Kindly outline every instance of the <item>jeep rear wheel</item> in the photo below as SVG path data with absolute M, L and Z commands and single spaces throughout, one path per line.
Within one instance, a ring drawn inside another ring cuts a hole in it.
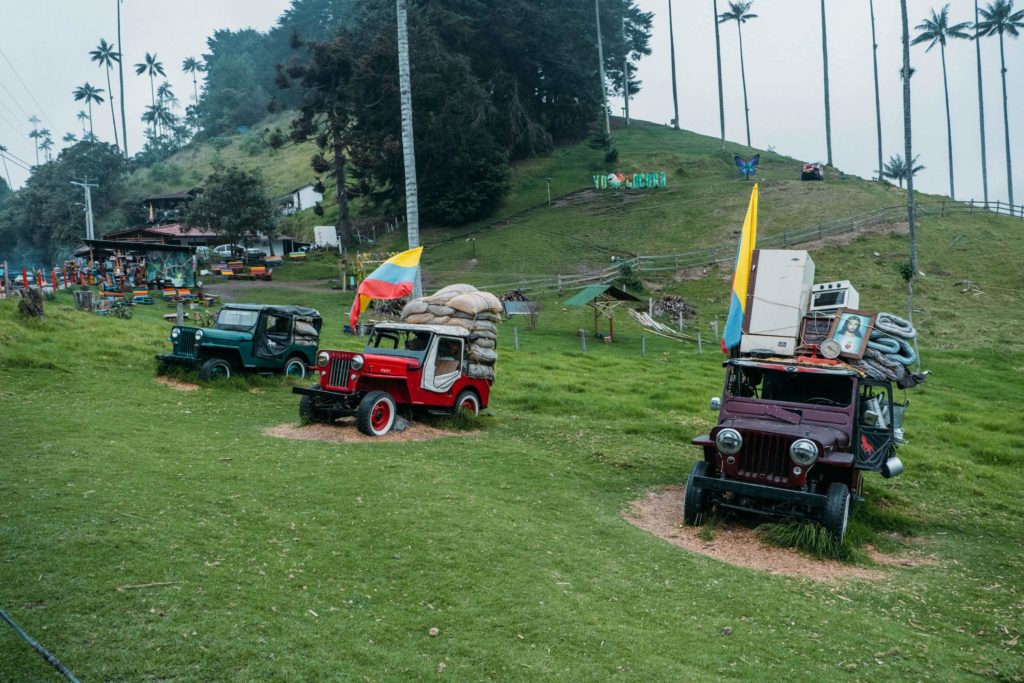
M 283 371 L 286 376 L 293 377 L 301 379 L 306 377 L 307 369 L 306 364 L 302 358 L 298 356 L 290 357 L 284 366 Z
M 698 526 L 704 522 L 704 490 L 694 483 L 694 476 L 705 476 L 707 471 L 707 462 L 699 461 L 693 466 L 685 488 L 683 506 L 683 520 L 686 525 Z
M 229 379 L 233 372 L 232 364 L 227 360 L 223 358 L 210 358 L 202 363 L 200 370 L 200 378 L 205 381 L 212 381 L 220 379 Z
M 389 393 L 382 391 L 372 391 L 362 398 L 358 406 L 356 423 L 360 432 L 372 436 L 381 436 L 387 433 L 393 426 L 397 412 L 395 401 Z
M 842 544 L 847 528 L 850 506 L 850 493 L 847 485 L 834 481 L 827 489 L 827 498 L 822 518 L 822 525 L 831 535 L 837 544 Z
M 474 417 L 478 416 L 480 411 L 480 402 L 475 392 L 469 389 L 466 389 L 459 393 L 455 403 L 454 413 L 457 414 L 464 412 Z

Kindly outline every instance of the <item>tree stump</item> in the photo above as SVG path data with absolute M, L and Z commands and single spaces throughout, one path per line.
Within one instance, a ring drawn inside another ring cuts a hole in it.
M 45 319 L 44 313 L 43 300 L 40 289 L 29 288 L 21 291 L 21 299 L 18 307 L 20 315 L 27 317 L 33 317 L 41 320 Z

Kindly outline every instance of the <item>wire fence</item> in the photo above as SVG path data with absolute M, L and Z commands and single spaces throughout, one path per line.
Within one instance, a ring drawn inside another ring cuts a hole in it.
M 732 244 L 679 253 L 615 258 L 610 266 L 589 272 L 571 275 L 525 275 L 512 279 L 479 285 L 483 290 L 496 291 L 520 290 L 526 292 L 560 291 L 578 289 L 591 285 L 610 283 L 621 276 L 624 270 L 631 269 L 639 273 L 674 272 L 693 268 L 710 267 L 722 263 L 730 263 L 734 260 L 736 247 Z M 880 208 L 869 212 L 794 230 L 788 230 L 758 239 L 758 247 L 786 248 L 881 225 L 889 225 L 907 220 L 907 208 L 906 204 Z M 950 200 L 918 201 L 915 206 L 917 217 L 939 217 L 988 212 L 1024 220 L 1024 205 L 1013 205 L 1003 202 L 957 202 Z

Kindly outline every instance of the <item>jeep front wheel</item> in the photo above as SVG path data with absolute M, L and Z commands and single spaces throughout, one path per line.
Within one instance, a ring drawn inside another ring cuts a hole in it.
M 683 519 L 685 524 L 695 526 L 702 524 L 704 520 L 704 490 L 694 483 L 694 476 L 705 476 L 707 471 L 707 461 L 697 461 L 692 469 L 685 488 L 683 504 Z
M 850 506 L 850 494 L 848 486 L 835 481 L 827 488 L 826 502 L 822 518 L 822 525 L 831 535 L 837 544 L 842 544 L 847 528 Z
M 200 370 L 200 378 L 205 381 L 211 381 L 221 379 L 227 379 L 231 377 L 233 371 L 232 364 L 227 360 L 223 358 L 210 358 L 202 363 Z
M 326 415 L 320 409 L 316 407 L 312 396 L 304 395 L 300 398 L 299 411 L 300 422 L 304 424 L 313 424 L 329 422 Z
M 358 406 L 356 424 L 360 432 L 372 436 L 381 436 L 387 433 L 393 426 L 396 414 L 396 403 L 389 393 L 382 391 L 372 391 L 362 398 Z
M 298 356 L 290 357 L 284 366 L 283 371 L 286 376 L 298 378 L 300 379 L 305 378 L 307 370 L 306 364 L 302 358 Z
M 464 412 L 474 417 L 478 416 L 480 411 L 480 402 L 475 392 L 469 389 L 466 389 L 459 393 L 455 403 L 455 415 Z

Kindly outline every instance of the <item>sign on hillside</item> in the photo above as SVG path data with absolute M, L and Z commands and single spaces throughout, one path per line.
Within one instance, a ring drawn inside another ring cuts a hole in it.
M 593 181 L 596 190 L 605 189 L 631 189 L 662 188 L 667 187 L 667 177 L 665 172 L 653 172 L 649 173 L 611 173 L 604 175 L 593 175 Z

